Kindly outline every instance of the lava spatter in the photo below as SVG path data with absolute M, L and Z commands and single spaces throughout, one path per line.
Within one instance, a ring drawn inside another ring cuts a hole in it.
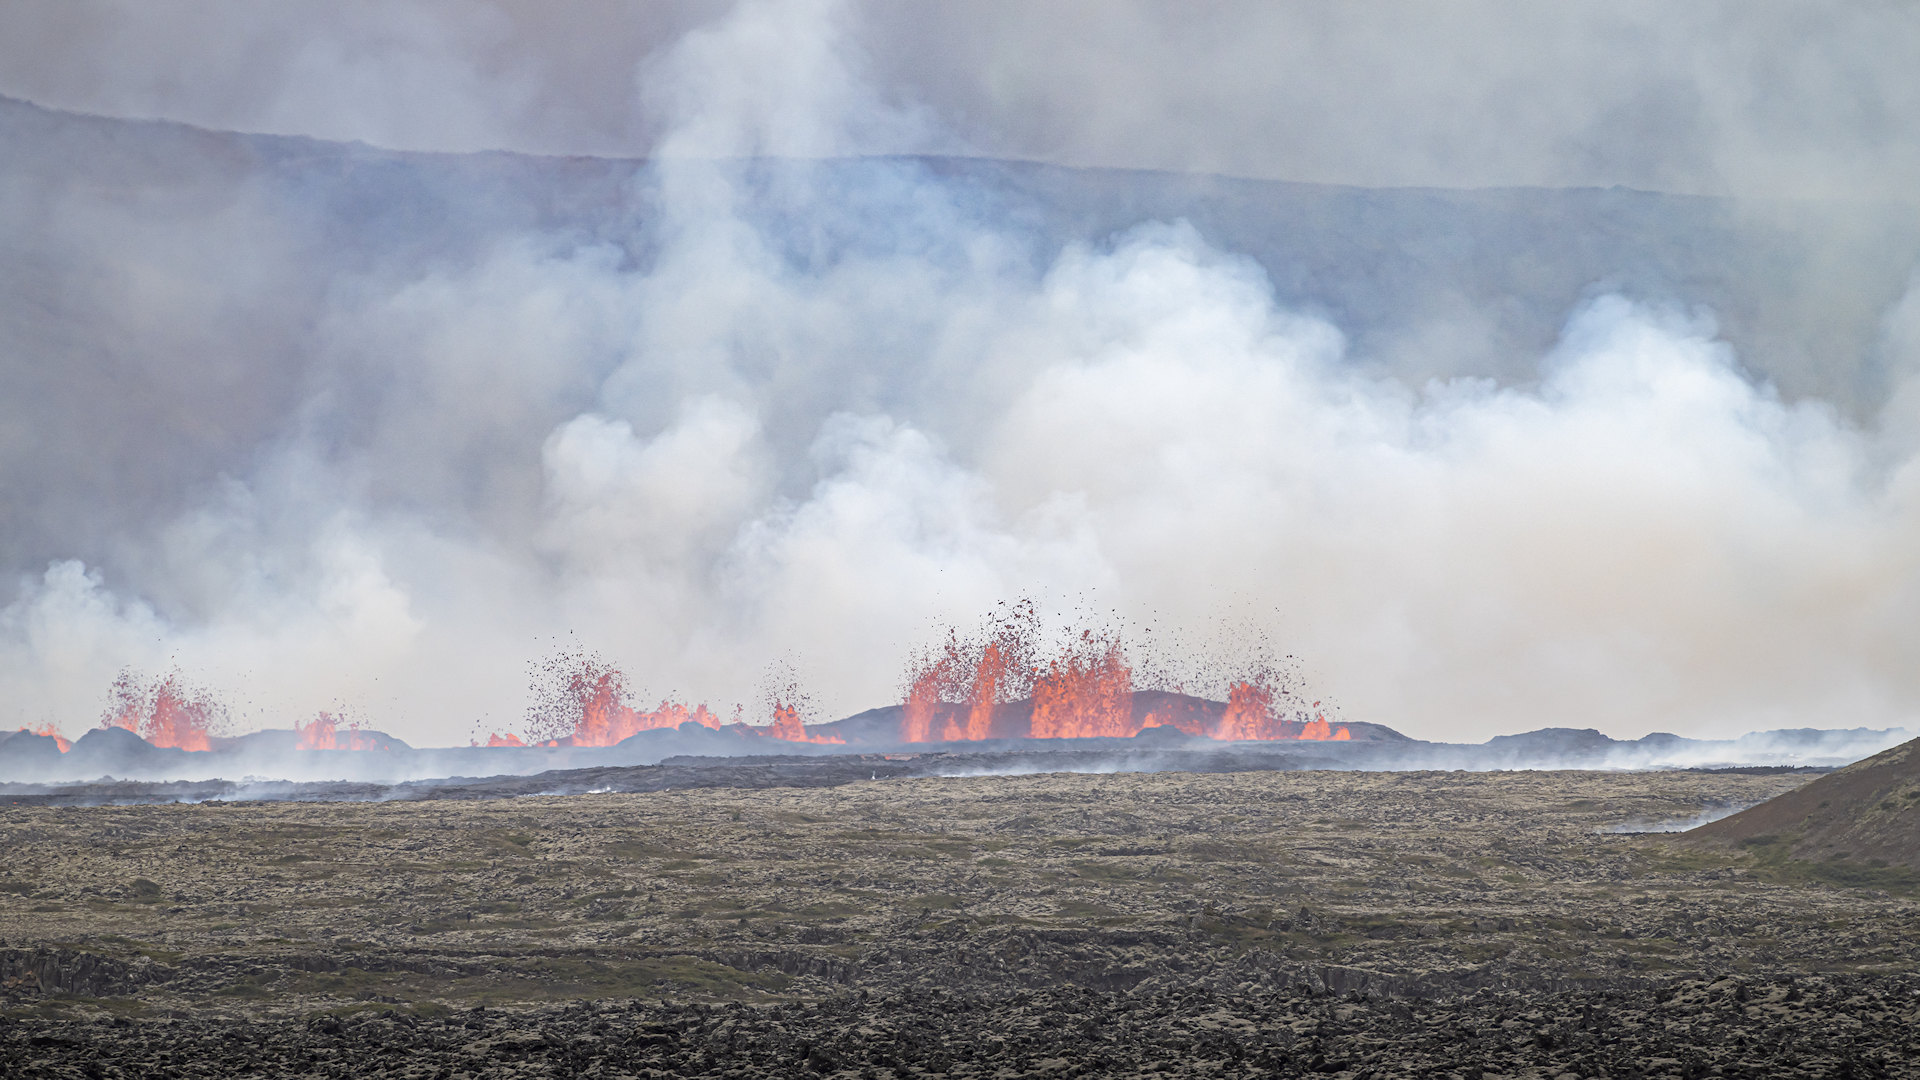
M 144 679 L 130 669 L 122 671 L 111 687 L 109 707 L 102 719 L 101 727 L 119 727 L 134 732 L 156 747 L 198 751 L 210 751 L 212 731 L 225 722 L 226 710 L 209 692 L 189 685 L 178 670 L 156 680 Z

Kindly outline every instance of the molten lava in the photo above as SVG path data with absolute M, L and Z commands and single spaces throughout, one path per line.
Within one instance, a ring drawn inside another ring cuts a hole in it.
M 186 686 L 179 672 L 173 672 L 157 682 L 144 682 L 130 671 L 123 671 L 113 684 L 110 704 L 101 727 L 120 727 L 134 732 L 156 747 L 198 751 L 211 750 L 211 728 L 224 718 L 224 709 L 206 692 Z
M 342 750 L 371 751 L 392 749 L 391 741 L 374 733 L 361 731 L 358 721 L 349 722 L 342 730 L 338 717 L 323 711 L 312 721 L 304 725 L 295 723 L 297 737 L 296 748 L 303 750 Z
M 738 720 L 726 725 L 704 704 L 691 707 L 663 699 L 653 710 L 639 710 L 631 704 L 632 693 L 624 672 L 596 655 L 566 652 L 545 661 L 536 669 L 534 702 L 529 711 L 525 737 L 499 733 L 489 734 L 486 747 L 611 747 L 641 732 L 676 728 L 691 722 L 716 731 L 725 727 L 785 741 L 843 745 L 844 739 L 833 735 L 808 733 L 797 706 L 784 702 L 796 699 L 794 687 L 773 705 L 773 722 L 768 727 L 754 727 Z
M 1078 642 L 1049 664 L 1048 671 L 1035 682 L 1030 736 L 1037 738 L 1129 737 L 1143 729 L 1132 717 L 1132 672 L 1117 642 L 1083 631 Z
M 925 742 L 934 741 L 933 731 L 937 715 L 942 711 L 944 686 L 951 678 L 953 656 L 948 655 L 927 662 L 910 675 L 903 711 L 902 740 L 908 742 Z
M 1191 736 L 1226 740 L 1351 740 L 1348 727 L 1336 727 L 1316 711 L 1309 711 L 1290 688 L 1285 666 L 1269 661 L 1254 663 L 1255 675 L 1232 682 L 1224 705 L 1172 691 L 1136 696 L 1135 669 L 1117 637 L 1084 629 L 1043 666 L 1037 663 L 1038 622 L 1029 602 L 1005 611 L 982 642 L 962 639 L 950 629 L 943 647 L 916 656 L 908 667 L 900 735 L 904 742 L 951 742 L 1014 737 L 1050 738 L 1133 737 L 1148 728 L 1166 726 Z
M 1336 728 L 1321 714 L 1315 711 L 1311 720 L 1285 718 L 1275 710 L 1276 701 L 1285 695 L 1275 690 L 1266 677 L 1236 682 L 1230 691 L 1226 709 L 1212 737 L 1223 740 L 1276 740 L 1343 741 L 1351 739 L 1351 732 L 1343 725 Z M 1318 710 L 1321 702 L 1312 702 L 1312 708 Z
M 720 719 L 703 704 L 692 708 L 664 700 L 652 711 L 637 710 L 630 704 L 631 692 L 624 672 L 596 656 L 565 653 L 546 662 L 541 669 L 545 685 L 536 684 L 536 700 L 529 714 L 525 743 L 510 736 L 491 736 L 487 745 L 521 745 L 610 747 L 642 731 L 676 727 L 690 721 L 715 730 L 722 726 Z
M 24 726 L 18 730 L 37 736 L 51 737 L 55 742 L 59 752 L 64 753 L 71 749 L 71 742 L 60 735 L 51 723 L 47 723 L 36 729 L 29 729 Z
M 962 640 L 951 629 L 939 652 L 923 654 L 910 661 L 902 728 L 904 742 L 977 741 L 1007 734 L 995 730 L 997 707 L 1030 697 L 1035 684 L 1034 654 L 1039 622 L 1031 601 L 1003 606 L 981 640 Z
M 1214 737 L 1223 740 L 1265 740 L 1281 738 L 1278 719 L 1272 712 L 1273 692 L 1261 681 L 1242 680 L 1234 683 L 1230 690 L 1226 707 Z
M 1349 740 L 1351 736 L 1349 731 L 1344 725 L 1335 730 L 1323 716 L 1316 715 L 1312 721 L 1305 724 L 1297 738 L 1304 740 L 1331 741 Z
M 762 728 L 747 727 L 747 731 L 760 735 L 784 741 L 817 744 L 843 745 L 845 740 L 837 735 L 808 733 L 796 706 L 776 701 L 773 708 L 773 720 L 769 726 Z

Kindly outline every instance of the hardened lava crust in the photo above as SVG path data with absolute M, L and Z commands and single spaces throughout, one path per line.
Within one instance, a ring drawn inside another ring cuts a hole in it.
M 867 777 L 831 786 L 757 786 L 483 799 L 0 808 L 0 1076 L 365 1076 L 454 1077 L 621 1076 L 1059 1077 L 1076 1076 L 1920 1076 L 1920 912 L 1913 869 L 1846 856 L 1795 859 L 1783 844 L 1699 843 L 1663 831 L 1764 802 L 1809 782 L 1797 772 L 1258 772 Z

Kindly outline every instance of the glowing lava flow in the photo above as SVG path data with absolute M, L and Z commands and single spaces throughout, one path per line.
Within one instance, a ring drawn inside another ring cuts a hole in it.
M 208 693 L 187 687 L 176 670 L 157 682 L 144 683 L 130 671 L 123 671 L 113 685 L 111 692 L 112 703 L 102 721 L 102 727 L 119 727 L 134 732 L 156 747 L 198 751 L 211 750 L 210 728 L 223 717 L 224 711 Z

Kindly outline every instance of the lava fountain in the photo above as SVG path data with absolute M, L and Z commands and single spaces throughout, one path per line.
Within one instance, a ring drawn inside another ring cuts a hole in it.
M 339 717 L 322 710 L 315 719 L 305 724 L 296 723 L 296 750 L 338 750 L 375 751 L 392 750 L 392 743 L 389 738 L 374 732 L 362 730 L 358 721 L 350 721 L 342 728 Z
M 537 665 L 532 687 L 534 698 L 523 734 L 491 732 L 483 745 L 490 747 L 611 747 L 641 732 L 678 728 L 690 722 L 711 730 L 729 729 L 789 742 L 839 744 L 845 741 L 836 735 L 809 732 L 801 717 L 796 694 L 789 693 L 772 701 L 772 723 L 760 728 L 737 720 L 726 724 L 705 704 L 690 706 L 664 699 L 652 710 L 637 709 L 626 673 L 597 654 L 561 653 Z
M 134 732 L 156 747 L 198 751 L 211 750 L 211 730 L 225 720 L 225 711 L 208 692 L 188 686 L 179 672 L 175 671 L 156 681 L 144 680 L 130 670 L 125 670 L 116 679 L 110 691 L 110 703 L 101 727 L 119 727 Z
M 1186 695 L 1178 687 L 1136 686 L 1136 670 L 1120 637 L 1108 631 L 1081 628 L 1041 663 L 1040 629 L 1030 602 L 1006 607 L 981 638 L 968 640 L 949 628 L 943 645 L 910 659 L 901 711 L 901 740 L 910 743 L 964 742 L 993 738 L 1127 738 L 1153 727 L 1167 726 L 1187 735 L 1229 741 L 1342 741 L 1352 739 L 1350 729 L 1327 720 L 1317 700 L 1307 707 L 1270 663 L 1251 663 L 1252 672 L 1231 682 L 1224 703 Z

